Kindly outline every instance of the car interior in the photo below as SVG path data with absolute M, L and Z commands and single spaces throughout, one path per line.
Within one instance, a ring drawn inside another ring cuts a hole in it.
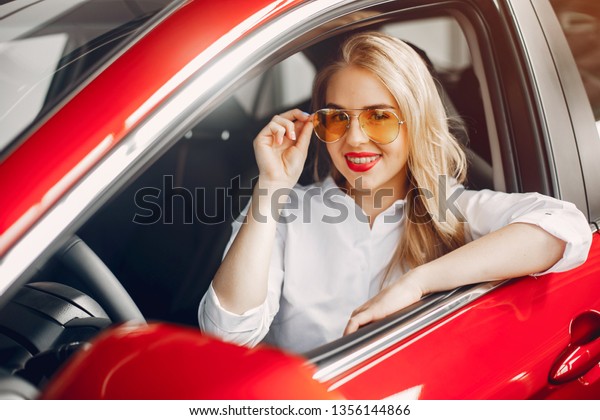
M 0 312 L 0 370 L 5 372 L 6 379 L 0 382 L 0 396 L 32 397 L 70 355 L 86 345 L 97 333 L 126 315 L 115 313 L 115 303 L 106 303 L 106 296 L 112 296 L 116 302 L 123 302 L 118 290 L 100 292 L 97 286 L 102 279 L 90 281 L 96 256 L 124 288 L 146 320 L 157 320 L 197 327 L 197 307 L 218 267 L 231 232 L 230 222 L 238 216 L 250 197 L 253 181 L 257 175 L 252 146 L 254 135 L 276 114 L 294 107 L 309 111 L 312 77 L 346 34 L 325 40 L 287 58 L 251 80 L 190 129 L 181 139 L 133 179 L 78 230 L 76 242 L 71 242 L 45 264 Z M 493 188 L 491 155 L 478 79 L 473 69 L 466 42 L 458 24 L 451 17 L 441 16 L 408 22 L 396 22 L 371 28 L 391 33 L 411 43 L 429 65 L 447 109 L 453 132 L 465 148 L 469 159 L 468 187 L 477 189 Z M 462 51 L 435 51 L 432 47 L 449 33 L 464 44 Z M 308 163 L 300 182 L 304 184 L 312 182 L 312 166 Z M 83 246 L 81 251 L 88 262 L 73 261 L 73 249 Z M 423 30 L 438 34 L 425 43 L 419 43 Z M 24 378 L 25 382 L 14 385 L 15 377 Z M 314 152 L 314 137 L 308 161 Z M 66 78 L 64 70 L 59 76 Z

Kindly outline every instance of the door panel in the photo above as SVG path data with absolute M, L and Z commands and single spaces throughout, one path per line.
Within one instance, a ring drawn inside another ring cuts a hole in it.
M 578 268 L 564 273 L 555 273 L 536 278 L 530 276 L 509 282 L 461 310 L 403 341 L 353 370 L 328 382 L 329 389 L 337 389 L 348 398 L 378 399 L 397 395 L 404 398 L 439 399 L 512 399 L 535 398 L 600 398 L 600 368 L 595 367 L 582 377 L 562 385 L 551 385 L 548 380 L 552 365 L 570 341 L 570 326 L 573 319 L 587 311 L 600 309 L 600 233 L 595 233 L 588 261 Z

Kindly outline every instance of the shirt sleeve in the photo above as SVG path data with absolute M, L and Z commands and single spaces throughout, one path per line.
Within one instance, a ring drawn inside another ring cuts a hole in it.
M 278 224 L 275 242 L 269 270 L 267 298 L 260 306 L 253 308 L 240 315 L 230 312 L 223 308 L 211 284 L 200 303 L 198 314 L 200 329 L 205 332 L 218 336 L 225 341 L 252 347 L 258 344 L 265 336 L 269 330 L 272 321 L 279 308 L 279 302 L 284 274 L 283 263 L 285 226 Z M 225 249 L 224 258 L 240 230 L 247 213 L 250 203 L 232 224 L 232 235 Z
M 540 275 L 549 273 L 566 271 L 581 265 L 586 259 L 591 246 L 592 236 L 590 227 L 584 215 L 578 210 L 574 204 L 536 193 L 505 193 L 488 190 L 474 191 L 464 189 L 456 201 L 457 206 L 468 225 L 468 230 L 473 240 L 513 223 L 526 223 L 538 226 L 554 236 L 564 241 L 566 245 L 562 258 L 545 272 L 533 274 Z

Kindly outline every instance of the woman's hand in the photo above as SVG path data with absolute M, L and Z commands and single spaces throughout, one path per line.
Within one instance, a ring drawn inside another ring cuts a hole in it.
M 394 283 L 384 289 L 368 301 L 353 311 L 352 315 L 345 328 L 344 335 L 354 332 L 360 327 L 383 318 L 393 313 L 418 301 L 423 297 L 424 293 L 413 273 L 409 272 Z
M 313 126 L 310 115 L 303 112 L 298 109 L 294 109 L 273 117 L 269 124 L 263 128 L 254 141 L 254 151 L 259 170 L 259 175 L 262 185 L 273 185 L 285 188 L 292 188 L 298 180 L 304 167 Z

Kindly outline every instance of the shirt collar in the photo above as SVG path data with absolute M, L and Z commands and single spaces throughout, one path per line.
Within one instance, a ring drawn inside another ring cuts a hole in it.
M 404 209 L 406 203 L 406 199 L 399 199 L 394 202 L 387 208 L 383 212 L 378 215 L 378 217 L 388 215 L 396 215 L 401 213 Z M 355 201 L 343 190 L 339 188 L 339 187 L 331 176 L 328 176 L 322 181 L 321 186 L 324 192 L 330 189 L 336 189 L 342 192 L 344 196 L 354 204 L 356 205 Z

